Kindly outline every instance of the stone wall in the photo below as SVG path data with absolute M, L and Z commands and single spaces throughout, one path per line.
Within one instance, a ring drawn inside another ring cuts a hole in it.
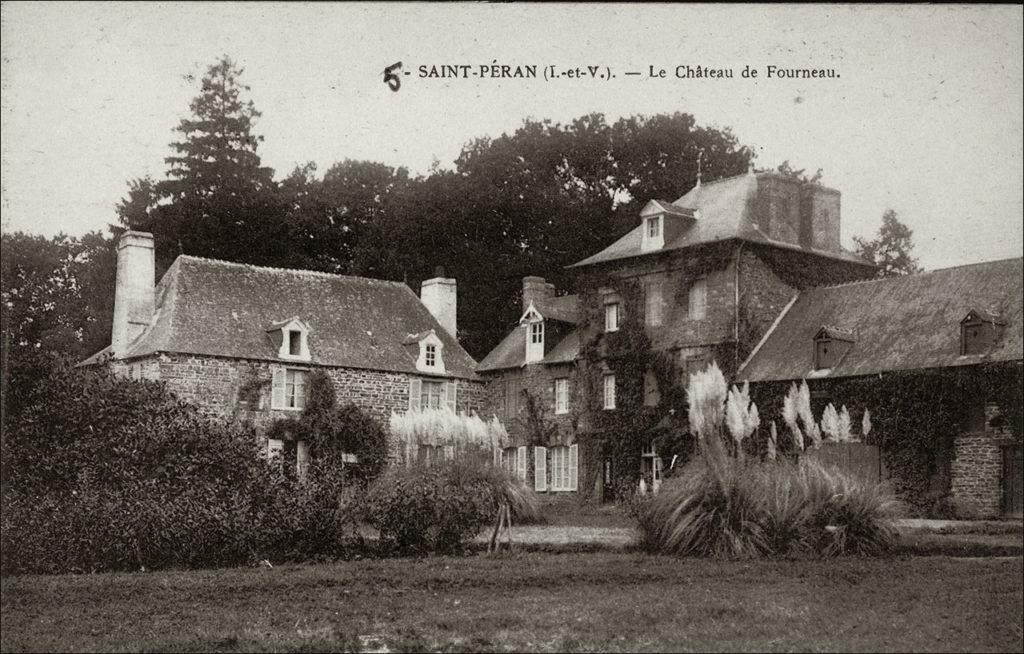
M 963 433 L 954 438 L 954 452 L 951 464 L 950 492 L 958 517 L 977 519 L 998 518 L 1002 512 L 1002 481 L 1003 469 L 1002 448 L 1013 441 L 1012 435 L 1007 429 L 990 427 L 990 422 L 998 413 L 998 405 L 986 404 L 985 430 L 981 432 Z
M 162 381 L 179 397 L 195 405 L 210 415 L 251 420 L 259 428 L 264 428 L 276 419 L 297 416 L 298 410 L 271 410 L 271 390 L 273 370 L 286 368 L 312 370 L 314 366 L 198 355 L 161 354 L 154 357 L 126 362 L 115 362 L 115 368 L 120 374 Z M 434 379 L 430 377 L 403 373 L 347 368 L 325 368 L 333 381 L 339 405 L 352 403 L 384 422 L 393 411 L 402 412 L 409 408 L 410 378 Z M 458 380 L 456 403 L 458 411 L 479 412 L 483 409 L 485 389 L 481 381 Z

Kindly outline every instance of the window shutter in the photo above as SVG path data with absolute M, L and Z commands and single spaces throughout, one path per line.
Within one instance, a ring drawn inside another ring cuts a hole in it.
M 528 448 L 525 446 L 521 446 L 517 448 L 517 475 L 521 481 L 526 481 L 527 477 L 527 462 Z
M 576 491 L 578 484 L 578 444 L 574 444 L 569 447 L 569 490 Z
M 409 410 L 420 410 L 421 406 L 421 379 L 414 378 L 410 379 L 409 396 Z
M 452 445 L 444 446 L 444 457 L 445 461 L 453 461 L 455 458 L 455 447 Z
M 456 413 L 457 387 L 457 380 L 452 380 L 445 383 L 445 402 L 447 407 L 451 412 Z
M 280 368 L 273 371 L 272 386 L 272 396 L 271 409 L 283 408 L 285 404 L 285 370 Z
M 546 463 L 547 451 L 545 447 L 534 447 L 535 481 L 535 491 L 547 491 L 547 478 Z

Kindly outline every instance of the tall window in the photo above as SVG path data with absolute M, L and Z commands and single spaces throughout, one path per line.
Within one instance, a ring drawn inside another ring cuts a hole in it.
M 421 408 L 441 408 L 444 404 L 444 382 L 440 381 L 430 381 L 424 380 L 421 384 Z
M 550 490 L 555 491 L 577 491 L 577 468 L 578 464 L 577 445 L 552 447 L 549 451 L 550 461 Z
M 653 282 L 646 285 L 645 290 L 645 314 L 646 324 L 650 326 L 660 326 L 663 321 L 663 285 L 658 282 Z
M 605 332 L 614 332 L 618 330 L 621 316 L 621 304 L 616 302 L 617 303 L 610 303 L 605 305 Z
M 555 397 L 555 414 L 564 414 L 568 412 L 568 379 L 564 378 L 555 379 L 554 385 Z
M 657 238 L 661 232 L 660 217 L 656 216 L 647 219 L 647 234 L 649 238 Z
M 700 320 L 705 318 L 706 312 L 706 280 L 701 279 L 693 282 L 689 288 L 688 299 L 688 318 L 691 320 Z
M 544 325 L 543 321 L 539 321 L 530 324 L 530 338 L 532 344 L 543 344 L 544 336 Z
M 432 344 L 426 344 L 424 353 L 425 359 L 425 365 L 428 367 L 435 367 L 437 359 L 437 350 L 436 345 Z
M 308 373 L 305 371 L 288 369 L 285 373 L 285 399 L 284 408 L 290 408 L 301 409 L 305 407 L 306 395 L 306 382 Z
M 616 384 L 614 375 L 605 375 L 603 379 L 603 408 L 606 410 L 611 410 L 616 408 Z

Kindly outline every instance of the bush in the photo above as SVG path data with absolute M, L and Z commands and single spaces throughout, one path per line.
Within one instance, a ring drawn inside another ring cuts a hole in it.
M 399 551 L 417 553 L 458 551 L 471 538 L 496 519 L 499 506 L 508 502 L 514 517 L 521 519 L 538 519 L 539 503 L 534 493 L 499 468 L 469 460 L 458 460 L 433 467 L 418 466 L 390 471 L 371 486 L 367 504 L 368 522 L 380 531 L 382 543 Z
M 879 554 L 892 550 L 896 543 L 897 533 L 892 523 L 898 505 L 890 490 L 883 485 L 866 484 L 834 468 L 826 468 L 814 462 L 794 463 L 780 461 L 736 463 L 712 470 L 702 462 L 695 462 L 683 470 L 681 475 L 664 483 L 658 495 L 642 500 L 634 500 L 631 513 L 637 522 L 642 546 L 649 551 L 686 555 L 732 558 L 771 555 L 806 556 L 831 556 L 847 554 Z
M 210 419 L 168 393 L 161 384 L 121 379 L 104 370 L 81 371 L 60 366 L 48 377 L 5 436 L 0 569 L 4 574 L 27 572 L 60 573 L 183 566 L 188 567 L 242 564 L 272 557 L 336 556 L 354 512 L 351 499 L 342 498 L 342 480 L 315 465 L 304 480 L 290 479 L 267 464 L 254 432 L 242 427 Z

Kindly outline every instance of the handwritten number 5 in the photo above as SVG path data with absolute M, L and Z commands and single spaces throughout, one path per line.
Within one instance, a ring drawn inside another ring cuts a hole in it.
M 400 89 L 401 82 L 399 77 L 395 73 L 395 71 L 401 71 L 402 65 L 400 61 L 384 69 L 384 81 L 394 93 Z

